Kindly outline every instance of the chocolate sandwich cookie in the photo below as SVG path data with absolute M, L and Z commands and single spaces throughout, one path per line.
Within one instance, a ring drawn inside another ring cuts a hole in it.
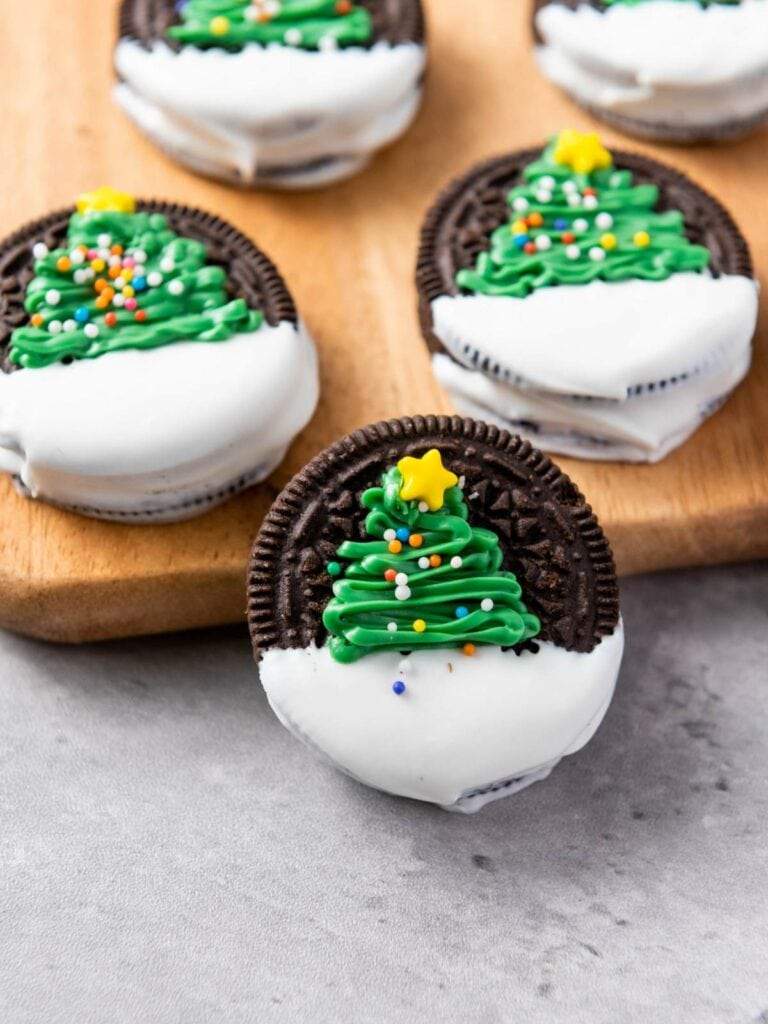
M 546 776 L 561 757 L 581 748 L 598 728 L 612 695 L 624 646 L 611 549 L 591 509 L 570 479 L 529 443 L 491 425 L 469 419 L 429 416 L 394 420 L 359 429 L 322 452 L 297 475 L 276 500 L 255 542 L 248 577 L 248 618 L 263 685 L 278 717 L 291 731 L 359 781 L 391 793 L 432 802 L 453 810 L 470 811 Z
M 519 151 L 475 166 L 446 188 L 427 215 L 422 231 L 417 273 L 421 326 L 433 354 L 433 369 L 461 413 L 480 416 L 524 434 L 545 448 L 581 457 L 656 461 L 682 442 L 717 408 L 748 371 L 759 295 L 747 244 L 722 204 L 676 170 L 643 156 L 605 149 L 597 136 L 564 131 L 542 148 Z
M 310 418 L 317 400 L 318 384 L 315 352 L 282 278 L 266 255 L 226 222 L 200 210 L 168 202 L 138 200 L 108 188 L 80 196 L 76 208 L 59 211 L 23 227 L 0 244 L 0 468 L 11 474 L 22 494 L 94 517 L 132 522 L 177 520 L 193 516 L 264 477 L 280 462 L 289 443 Z
M 145 134 L 168 154 L 196 172 L 244 185 L 302 189 L 328 184 L 360 171 L 376 151 L 404 133 L 420 105 L 426 57 L 424 16 L 420 0 L 206 0 L 122 0 L 115 64 L 119 79 L 115 94 L 117 101 Z
M 537 0 L 533 0 L 533 25 L 537 59 L 542 72 L 584 108 L 624 132 L 661 141 L 689 143 L 724 140 L 749 133 L 768 121 L 768 0 Z

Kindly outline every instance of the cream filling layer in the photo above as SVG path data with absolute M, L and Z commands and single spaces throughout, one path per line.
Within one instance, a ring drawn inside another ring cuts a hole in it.
M 271 167 L 283 172 L 333 158 L 341 169 L 356 169 L 376 150 L 394 140 L 407 128 L 419 107 L 425 59 L 424 47 L 416 44 L 376 44 L 369 50 L 357 47 L 331 52 L 311 52 L 283 46 L 250 44 L 237 53 L 188 47 L 176 52 L 160 41 L 149 50 L 130 40 L 120 40 L 114 57 L 122 81 L 116 88 L 116 99 L 144 132 L 182 160 L 207 173 L 235 176 L 246 183 L 272 174 Z
M 758 308 L 758 283 L 751 278 L 724 275 L 716 279 L 706 274 L 680 273 L 658 283 L 639 280 L 615 283 L 595 281 L 585 285 L 567 285 L 538 289 L 524 299 L 478 295 L 441 296 L 432 302 L 433 331 L 454 358 L 471 368 L 483 369 L 506 382 L 560 394 L 623 400 L 632 388 L 686 375 L 742 355 L 754 335 Z
M 433 357 L 433 370 L 438 380 L 450 395 L 458 412 L 490 421 L 529 438 L 539 447 L 573 456 L 657 462 L 689 437 L 746 375 L 751 361 L 751 345 L 732 361 L 695 376 L 682 384 L 640 395 L 624 401 L 581 400 L 566 396 L 518 388 L 490 378 L 483 373 L 465 368 L 446 355 L 437 353 Z
M 589 654 L 569 652 L 550 643 L 541 643 L 538 654 L 505 652 L 498 648 L 480 647 L 473 658 L 458 650 L 418 651 L 403 657 L 395 651 L 372 654 L 349 666 L 335 662 L 326 647 L 266 651 L 260 664 L 261 680 L 273 709 L 284 724 L 338 767 L 365 784 L 387 792 L 447 806 L 476 789 L 537 770 L 584 746 L 598 727 L 613 694 L 623 651 L 622 624 Z M 395 696 L 391 685 L 397 678 L 406 683 L 406 693 Z
M 155 349 L 119 351 L 96 358 L 0 375 L 0 468 L 16 476 L 28 494 L 62 504 L 130 513 L 157 512 L 227 487 L 242 476 L 264 476 L 280 461 L 289 443 L 310 419 L 318 399 L 318 376 L 315 349 L 305 329 L 288 321 L 220 342 L 181 342 Z
M 583 4 L 572 10 L 553 2 L 537 12 L 536 23 L 544 44 L 536 49 L 542 72 L 581 101 L 651 122 L 698 127 L 751 117 L 768 110 L 768 0 L 743 0 L 738 6 L 681 4 L 675 0 L 656 0 L 635 6 L 615 5 L 602 12 Z

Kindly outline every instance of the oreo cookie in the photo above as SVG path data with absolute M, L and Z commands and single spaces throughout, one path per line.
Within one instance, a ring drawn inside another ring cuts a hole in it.
M 420 0 L 349 0 L 331 6 L 323 0 L 240 0 L 228 6 L 226 16 L 215 0 L 200 0 L 192 6 L 168 0 L 123 0 L 120 10 L 118 44 L 114 60 L 119 78 L 114 97 L 141 130 L 167 154 L 199 173 L 243 185 L 284 188 L 303 188 L 329 184 L 360 171 L 376 151 L 406 131 L 420 104 L 426 59 L 424 14 Z
M 309 419 L 318 398 L 316 355 L 285 283 L 268 257 L 234 227 L 207 212 L 174 203 L 134 198 L 109 188 L 82 195 L 74 208 L 60 210 L 22 227 L 0 244 L 0 468 L 11 474 L 21 493 L 85 515 L 127 522 L 178 520 L 196 515 L 268 474 L 282 458 L 290 441 Z
M 563 131 L 542 148 L 523 150 L 478 164 L 447 187 L 429 211 L 422 229 L 417 275 L 421 327 L 433 355 L 433 368 L 461 413 L 481 416 L 527 435 L 546 448 L 581 457 L 657 461 L 687 438 L 748 372 L 757 313 L 757 287 L 747 243 L 724 206 L 680 172 L 642 155 L 604 149 L 597 135 Z
M 429 416 L 382 422 L 351 433 L 314 458 L 277 497 L 255 542 L 248 574 L 248 620 L 263 684 L 276 714 L 286 726 L 348 774 L 375 788 L 468 812 L 546 775 L 563 755 L 579 749 L 594 733 L 611 699 L 623 648 L 617 584 L 611 549 L 589 505 L 569 478 L 529 443 L 494 426 L 469 419 Z
M 748 134 L 768 122 L 768 11 L 762 0 L 711 1 L 690 0 L 533 0 L 533 28 L 537 59 L 542 72 L 585 109 L 623 132 L 659 141 L 689 143 L 721 141 Z

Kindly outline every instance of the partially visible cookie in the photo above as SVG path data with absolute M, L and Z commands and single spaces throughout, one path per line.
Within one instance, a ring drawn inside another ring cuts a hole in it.
M 627 133 L 660 141 L 689 143 L 725 140 L 752 132 L 768 121 L 768 3 L 764 0 L 546 0 L 533 0 L 533 22 L 537 59 L 542 72 L 588 111 Z
M 0 467 L 12 475 L 21 493 L 86 515 L 129 522 L 178 520 L 196 515 L 270 473 L 314 410 L 318 389 L 316 355 L 283 280 L 267 256 L 230 225 L 206 212 L 174 203 L 136 199 L 108 188 L 82 195 L 76 208 L 59 211 L 21 228 L 0 244 Z
M 255 542 L 248 577 L 248 617 L 263 684 L 274 710 L 285 725 L 347 773 L 376 788 L 468 812 L 545 776 L 560 758 L 584 745 L 602 720 L 613 691 L 624 644 L 611 550 L 589 506 L 570 480 L 547 458 L 516 436 L 470 419 L 428 416 L 389 421 L 358 430 L 321 453 L 299 473 L 276 500 Z
M 713 412 L 748 371 L 756 319 L 758 290 L 746 241 L 724 206 L 678 171 L 644 156 L 605 149 L 597 136 L 564 131 L 543 148 L 520 151 L 476 165 L 446 188 L 425 218 L 416 273 L 422 329 L 433 353 L 433 369 L 461 413 L 480 416 L 521 433 L 545 448 L 581 457 L 655 462 L 681 443 Z
M 360 171 L 375 152 L 404 133 L 419 107 L 426 59 L 424 16 L 420 0 L 235 0 L 224 6 L 217 0 L 122 0 L 115 64 L 120 81 L 114 93 L 119 104 L 153 142 L 193 171 L 243 185 L 301 189 L 328 184 Z

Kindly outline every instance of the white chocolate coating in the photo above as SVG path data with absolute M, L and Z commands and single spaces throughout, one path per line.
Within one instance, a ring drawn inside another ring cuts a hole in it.
M 281 460 L 289 443 L 311 418 L 319 395 L 315 349 L 305 329 L 287 321 L 220 342 L 181 342 L 150 350 L 124 350 L 91 359 L 0 375 L 0 468 L 16 477 L 24 493 L 65 506 L 91 510 L 91 514 L 106 518 L 161 521 L 187 518 L 226 498 L 225 489 L 264 478 Z
M 457 650 L 419 651 L 403 656 L 396 652 L 374 653 L 349 666 L 335 662 L 326 647 L 267 651 L 261 661 L 261 679 L 273 710 L 287 727 L 348 774 L 376 789 L 468 812 L 519 787 L 512 786 L 478 794 L 495 783 L 527 776 L 544 777 L 560 757 L 577 751 L 591 738 L 607 710 L 615 685 L 623 651 L 623 629 L 621 624 L 589 654 L 570 652 L 547 642 L 534 655 L 481 646 L 472 658 Z M 396 678 L 406 682 L 406 692 L 398 697 L 391 689 Z
M 353 47 L 331 52 L 307 51 L 280 45 L 249 44 L 236 54 L 219 49 L 200 50 L 189 45 L 176 52 L 161 41 L 148 50 L 133 40 L 120 40 L 114 62 L 121 79 L 114 96 L 126 112 L 155 143 L 195 171 L 241 183 L 303 188 L 331 182 L 361 169 L 373 153 L 405 132 L 420 104 L 425 52 L 421 45 L 376 43 L 371 49 Z
M 672 0 L 653 0 L 634 6 L 616 5 L 601 11 L 584 4 L 573 10 L 553 2 L 537 12 L 536 24 L 544 43 L 537 48 L 537 60 L 544 74 L 583 103 L 655 125 L 702 131 L 768 114 L 768 0 L 744 0 L 737 6 L 713 4 L 708 7 Z
M 697 375 L 682 385 L 643 394 L 620 402 L 603 400 L 585 401 L 562 395 L 515 387 L 490 378 L 483 373 L 465 368 L 446 355 L 437 353 L 433 357 L 433 369 L 438 380 L 450 395 L 457 411 L 463 415 L 483 419 L 525 437 L 537 447 L 575 457 L 609 460 L 657 462 L 685 441 L 720 405 L 747 373 L 751 359 L 751 346 L 738 359 Z

